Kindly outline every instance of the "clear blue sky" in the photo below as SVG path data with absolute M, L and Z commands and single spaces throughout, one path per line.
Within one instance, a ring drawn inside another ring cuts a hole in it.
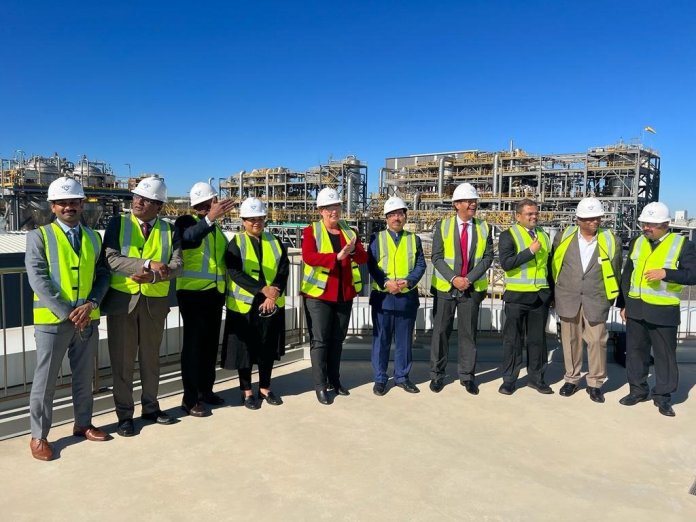
M 646 135 L 645 143 L 659 150 L 662 157 L 661 199 L 673 209 L 686 209 L 696 218 L 692 184 L 695 143 L 696 9 L 694 1 L 573 2 L 531 1 L 376 2 L 174 1 L 63 2 L 4 0 L 0 6 L 0 157 L 10 157 L 15 149 L 49 156 L 56 151 L 74 161 L 82 154 L 111 163 L 118 175 L 145 172 L 161 172 L 174 194 L 184 194 L 196 180 L 224 177 L 243 169 L 282 166 L 304 170 L 328 159 L 353 154 L 369 162 L 370 190 L 374 190 L 385 157 L 423 152 L 463 149 L 502 150 L 510 142 L 532 153 L 573 152 L 639 137 L 646 124 L 658 130 L 656 135 Z

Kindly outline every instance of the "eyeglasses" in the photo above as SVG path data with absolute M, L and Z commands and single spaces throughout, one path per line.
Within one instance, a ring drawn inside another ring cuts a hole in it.
M 81 199 L 71 199 L 69 200 L 60 200 L 52 201 L 52 204 L 62 207 L 75 206 L 79 206 L 82 201 Z
M 390 212 L 386 216 L 387 218 L 394 217 L 399 216 L 397 217 L 402 217 L 406 215 L 406 213 L 402 210 L 398 210 Z
M 340 211 L 341 209 L 341 205 L 339 204 L 335 204 L 327 206 L 321 208 L 322 211 L 332 212 L 335 211 Z
M 265 218 L 264 216 L 258 216 L 256 217 L 248 217 L 242 218 L 243 220 L 251 222 L 262 222 L 266 219 Z
M 133 197 L 133 201 L 139 200 L 145 204 L 155 205 L 160 203 L 159 201 L 148 198 L 138 195 L 134 195 Z

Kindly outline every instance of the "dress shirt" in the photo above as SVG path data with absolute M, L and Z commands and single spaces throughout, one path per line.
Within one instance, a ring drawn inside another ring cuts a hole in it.
M 581 261 L 583 272 L 586 271 L 588 266 L 595 251 L 597 244 L 597 235 L 593 236 L 589 241 L 585 239 L 583 235 L 578 230 L 578 244 L 580 252 Z

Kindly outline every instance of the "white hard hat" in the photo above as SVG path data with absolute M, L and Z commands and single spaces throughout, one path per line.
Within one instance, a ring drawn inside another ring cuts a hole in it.
M 85 199 L 85 195 L 81 184 L 74 179 L 69 177 L 60 177 L 53 181 L 49 186 L 48 190 L 47 201 L 55 201 L 69 199 Z
M 260 199 L 253 197 L 247 197 L 242 203 L 240 207 L 240 218 L 260 217 L 264 217 L 267 215 L 266 206 Z
M 135 188 L 130 192 L 152 200 L 158 201 L 163 203 L 167 201 L 167 189 L 163 179 L 157 176 L 150 176 L 142 179 Z
M 592 197 L 588 197 L 582 199 L 578 204 L 576 208 L 576 218 L 585 218 L 600 217 L 604 216 L 602 204 L 597 198 Z
M 339 197 L 338 193 L 335 188 L 326 187 L 321 190 L 318 194 L 316 204 L 318 208 L 342 203 Z
M 198 182 L 193 185 L 190 191 L 190 196 L 191 206 L 193 207 L 199 204 L 214 198 L 218 195 L 214 189 L 210 184 L 203 182 Z
M 668 207 L 664 203 L 658 202 L 653 202 L 646 205 L 643 209 L 638 219 L 640 222 L 651 223 L 662 223 L 670 221 L 670 215 Z
M 462 183 L 456 187 L 453 193 L 452 197 L 452 201 L 466 200 L 475 199 L 479 199 L 478 193 L 475 187 L 469 183 Z
M 385 216 L 391 212 L 401 209 L 407 210 L 407 206 L 405 202 L 400 197 L 392 196 L 385 202 L 383 212 Z

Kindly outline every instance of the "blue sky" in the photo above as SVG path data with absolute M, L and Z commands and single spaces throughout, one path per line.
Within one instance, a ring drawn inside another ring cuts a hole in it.
M 515 145 L 532 153 L 573 152 L 639 137 L 646 124 L 658 130 L 643 141 L 660 152 L 662 159 L 661 199 L 673 209 L 686 209 L 696 218 L 692 186 L 696 112 L 693 93 L 696 76 L 696 3 L 684 1 L 584 2 L 541 1 L 375 2 L 176 1 L 64 2 L 3 0 L 0 6 L 0 113 L 0 157 L 9 158 L 16 149 L 48 156 L 56 151 L 74 161 L 82 154 L 111 163 L 118 175 L 145 172 L 161 172 L 174 194 L 184 194 L 196 180 L 224 177 L 243 169 L 284 166 L 302 171 L 328 159 L 354 154 L 369 163 L 369 190 L 374 190 L 385 157 L 425 152 L 463 149 L 504 150 L 514 138 Z

